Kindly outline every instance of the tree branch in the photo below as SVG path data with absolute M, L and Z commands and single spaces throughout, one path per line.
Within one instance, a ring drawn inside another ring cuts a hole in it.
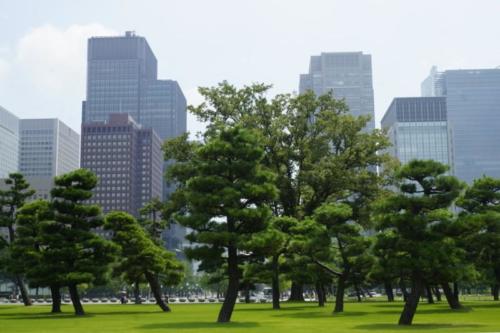
M 319 261 L 315 259 L 313 259 L 313 262 L 317 264 L 318 266 L 322 268 L 329 273 L 338 277 L 342 276 L 343 274 L 336 271 L 327 266 Z

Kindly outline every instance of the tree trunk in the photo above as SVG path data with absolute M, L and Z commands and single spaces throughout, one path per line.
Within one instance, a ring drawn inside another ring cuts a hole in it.
M 361 294 L 359 287 L 357 283 L 354 283 L 354 285 L 356 293 L 357 301 L 360 302 L 362 301 Z
M 457 309 L 461 309 L 462 307 L 462 305 L 460 303 L 458 298 L 456 297 L 455 296 L 447 282 L 443 282 L 445 283 L 442 283 L 443 293 L 444 291 L 445 296 L 450 307 L 450 308 L 455 310 Z
M 400 288 L 403 296 L 403 300 L 406 302 L 408 298 L 409 295 L 407 290 L 403 279 L 401 279 L 400 282 Z
M 394 302 L 394 295 L 392 287 L 391 281 L 387 280 L 384 281 L 384 286 L 387 297 L 388 302 Z
M 245 299 L 245 303 L 248 304 L 250 303 L 250 285 L 247 281 L 244 285 L 245 285 L 244 290 Z
M 232 314 L 236 301 L 238 295 L 239 277 L 238 265 L 237 250 L 235 246 L 228 246 L 228 274 L 229 280 L 227 290 L 225 297 L 224 302 L 220 310 L 217 321 L 221 323 L 231 322 L 230 321 Z
M 436 296 L 436 299 L 439 303 L 442 300 L 441 293 L 439 289 L 439 286 L 435 286 L 437 287 L 433 288 L 435 296 Z
M 411 325 L 419 303 L 420 297 L 422 290 L 422 283 L 419 277 L 414 277 L 412 283 L 412 289 L 410 294 L 408 294 L 405 304 L 398 323 L 400 325 Z
M 454 296 L 457 300 L 458 302 L 459 298 L 459 289 L 458 282 L 453 282 L 453 294 Z
M 273 271 L 272 276 L 272 295 L 273 309 L 280 309 L 280 296 L 279 275 L 279 269 L 278 256 L 273 256 L 272 263 L 272 267 Z
M 494 301 L 498 301 L 499 299 L 499 285 L 500 284 L 496 283 L 492 285 L 491 290 L 491 291 Z
M 425 287 L 426 291 L 426 295 L 428 304 L 434 304 L 434 301 L 431 288 L 427 283 Z
M 21 297 L 23 302 L 25 306 L 31 306 L 32 304 L 32 302 L 30 298 L 29 297 L 27 289 L 25 284 L 20 275 L 16 274 L 15 278 L 16 282 L 17 285 L 21 294 Z
M 52 308 L 51 313 L 60 313 L 61 311 L 61 300 L 60 287 L 57 285 L 51 285 L 50 288 L 51 292 L 52 304 Z
M 345 281 L 345 276 L 343 275 L 338 278 L 337 287 L 336 299 L 335 302 L 334 313 L 339 313 L 344 311 L 344 301 Z
M 161 309 L 162 311 L 166 312 L 170 312 L 171 310 L 167 304 L 166 304 L 162 298 L 162 293 L 160 284 L 158 280 L 157 276 L 150 272 L 145 272 L 145 276 L 150 286 L 152 292 L 157 304 Z
M 315 289 L 316 287 L 316 292 L 318 304 L 319 307 L 324 307 L 325 305 L 325 300 L 324 289 L 322 283 L 318 282 L 316 282 Z
M 142 304 L 142 302 L 140 292 L 140 284 L 137 280 L 134 284 L 134 303 L 137 305 Z
M 78 293 L 77 286 L 76 284 L 70 284 L 68 287 L 70 295 L 71 300 L 74 308 L 75 314 L 76 315 L 80 316 L 85 314 L 83 307 L 80 301 L 80 297 Z
M 289 299 L 289 301 L 304 301 L 303 292 L 303 285 L 300 283 L 292 281 L 291 289 L 291 293 Z

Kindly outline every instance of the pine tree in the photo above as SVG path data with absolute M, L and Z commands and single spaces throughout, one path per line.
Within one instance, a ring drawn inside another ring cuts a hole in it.
M 44 200 L 37 200 L 26 204 L 17 212 L 17 219 L 16 238 L 12 245 L 11 255 L 15 260 L 13 264 L 18 272 L 25 274 L 31 287 L 49 287 L 51 291 L 52 301 L 52 313 L 57 313 L 61 312 L 61 300 L 59 274 L 61 267 L 57 262 L 48 259 L 45 255 L 48 246 L 44 242 L 44 224 L 49 223 L 53 220 L 53 212 L 50 203 Z
M 97 178 L 91 171 L 84 169 L 79 169 L 55 178 L 55 186 L 51 193 L 53 200 L 54 220 L 44 225 L 44 243 L 48 247 L 46 251 L 47 260 L 59 263 L 62 268 L 60 275 L 61 284 L 68 287 L 76 315 L 85 315 L 78 291 L 78 285 L 86 283 L 100 284 L 104 282 L 109 269 L 109 264 L 114 261 L 117 249 L 113 243 L 104 239 L 96 234 L 94 230 L 102 226 L 103 222 L 99 206 L 86 203 L 92 196 L 92 189 L 97 185 Z
M 444 175 L 449 167 L 432 160 L 414 160 L 403 166 L 397 171 L 396 176 L 400 183 L 399 190 L 386 198 L 379 204 L 377 218 L 380 223 L 379 228 L 383 232 L 378 244 L 379 248 L 386 248 L 397 254 L 391 260 L 388 267 L 393 267 L 400 271 L 411 283 L 411 292 L 407 295 L 404 308 L 399 319 L 399 325 L 411 325 L 415 313 L 426 282 L 433 281 L 447 276 L 451 278 L 459 269 L 463 260 L 463 253 L 449 232 L 453 223 L 453 214 L 449 210 L 465 185 L 453 176 Z
M 15 228 L 16 216 L 17 211 L 24 205 L 27 199 L 33 195 L 36 192 L 28 187 L 31 187 L 22 174 L 18 173 L 11 173 L 4 183 L 8 186 L 8 190 L 4 191 L 0 191 L 0 226 L 8 229 L 9 238 L 8 243 L 12 244 L 16 238 Z M 29 295 L 21 274 L 15 272 L 14 277 L 14 281 L 20 290 L 22 299 L 25 306 L 32 305 Z M 17 259 L 8 256 L 6 259 L 7 261 L 7 266 Z
M 178 162 L 171 167 L 171 173 L 181 185 L 178 189 L 177 199 L 181 198 L 185 206 L 176 216 L 176 220 L 193 231 L 187 236 L 190 241 L 199 245 L 188 250 L 188 255 L 195 259 L 202 261 L 200 268 L 214 270 L 225 262 L 227 266 L 228 286 L 223 305 L 219 313 L 218 322 L 229 322 L 231 317 L 237 297 L 241 274 L 239 266 L 247 259 L 253 256 L 252 251 L 245 251 L 250 248 L 254 235 L 265 229 L 271 213 L 268 203 L 277 196 L 273 174 L 263 168 L 261 162 L 264 154 L 258 133 L 236 125 L 213 128 L 205 143 L 195 149 L 189 160 L 185 161 L 174 157 Z
M 158 305 L 165 312 L 172 311 L 162 298 L 162 294 L 160 281 L 167 285 L 176 285 L 180 280 L 183 273 L 183 265 L 175 259 L 175 255 L 152 241 L 136 220 L 129 214 L 122 212 L 110 212 L 105 219 L 105 228 L 113 232 L 112 240 L 119 246 L 120 250 L 118 263 L 114 268 L 115 274 L 124 276 L 129 282 L 136 282 L 145 279 L 149 284 Z

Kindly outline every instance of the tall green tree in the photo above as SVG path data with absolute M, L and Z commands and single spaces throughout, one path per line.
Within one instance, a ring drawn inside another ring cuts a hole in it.
M 19 274 L 23 273 L 28 280 L 31 287 L 49 287 L 51 291 L 52 301 L 52 313 L 57 313 L 61 312 L 61 300 L 59 274 L 61 267 L 57 261 L 48 260 L 46 256 L 47 244 L 44 243 L 44 225 L 53 220 L 54 215 L 50 203 L 44 200 L 36 200 L 26 204 L 17 212 L 16 221 L 16 238 L 12 245 L 11 253 L 14 259 L 13 264 L 14 268 Z
M 61 284 L 68 287 L 70 295 L 76 315 L 85 315 L 78 291 L 78 285 L 86 283 L 100 284 L 104 282 L 109 271 L 109 265 L 114 261 L 117 248 L 113 243 L 97 235 L 94 230 L 103 226 L 103 222 L 100 207 L 86 202 L 92 197 L 92 191 L 97 183 L 97 178 L 91 171 L 84 169 L 79 169 L 55 178 L 55 186 L 51 192 L 53 200 L 52 204 L 54 211 L 54 220 L 44 225 L 44 242 L 47 247 L 46 252 L 47 260 L 58 262 L 61 268 L 60 277 Z
M 323 251 L 330 251 L 334 266 L 326 265 L 318 259 L 315 259 L 318 264 L 333 275 L 337 277 L 337 282 L 335 306 L 333 312 L 336 313 L 344 311 L 344 296 L 346 288 L 349 282 L 356 286 L 359 281 L 359 277 L 365 267 L 365 263 L 371 263 L 369 252 L 371 243 L 368 238 L 364 236 L 362 227 L 352 220 L 352 210 L 350 206 L 346 204 L 340 203 L 333 204 L 325 203 L 316 210 L 314 216 L 315 221 L 325 227 L 330 243 L 327 247 L 322 246 L 318 249 L 323 249 Z
M 25 203 L 27 199 L 33 195 L 35 191 L 31 189 L 29 184 L 21 173 L 11 173 L 7 179 L 5 179 L 5 183 L 9 189 L 0 192 L 0 226 L 8 228 L 9 243 L 12 244 L 16 238 L 15 226 L 16 220 L 16 213 Z M 15 272 L 14 277 L 14 281 L 20 291 L 23 302 L 25 306 L 32 305 L 25 283 L 21 274 Z M 7 266 L 17 259 L 8 256 L 6 259 L 7 261 Z
M 165 206 L 163 202 L 158 198 L 154 198 L 146 203 L 140 210 L 141 217 L 139 221 L 148 234 L 157 244 L 161 244 L 161 235 L 164 230 L 169 226 L 169 221 L 163 218 L 163 213 Z
M 384 231 L 378 241 L 378 248 L 388 248 L 395 253 L 388 267 L 396 267 L 411 284 L 411 291 L 406 298 L 405 304 L 399 320 L 399 325 L 411 325 L 414 316 L 425 284 L 437 278 L 441 279 L 446 275 L 450 280 L 457 271 L 463 258 L 463 253 L 458 246 L 455 239 L 448 234 L 453 224 L 453 214 L 448 210 L 458 197 L 465 185 L 453 176 L 446 175 L 448 167 L 438 162 L 431 160 L 413 160 L 399 169 L 396 173 L 396 177 L 399 181 L 398 191 L 383 199 L 378 208 L 379 230 Z
M 268 100 L 266 94 L 270 86 L 256 84 L 239 89 L 224 82 L 215 87 L 200 89 L 200 93 L 205 97 L 206 102 L 189 110 L 200 119 L 208 123 L 208 134 L 222 124 L 238 124 L 257 131 L 260 135 L 265 153 L 262 163 L 276 174 L 275 184 L 279 190 L 279 196 L 270 204 L 274 216 L 289 216 L 301 221 L 312 215 L 317 208 L 327 200 L 332 201 L 350 198 L 353 211 L 353 218 L 360 222 L 368 216 L 367 204 L 377 196 L 380 179 L 375 168 L 386 160 L 387 156 L 378 152 L 388 146 L 388 140 L 381 131 L 367 132 L 363 130 L 370 117 L 353 117 L 344 101 L 334 99 L 332 95 L 316 96 L 311 92 L 296 96 L 284 94 Z M 303 266 L 301 261 L 294 264 L 292 259 L 298 256 L 289 256 L 288 261 L 289 272 L 293 281 L 291 300 L 302 300 Z
M 113 232 L 112 240 L 120 247 L 119 262 L 114 268 L 117 273 L 124 276 L 128 281 L 139 281 L 144 278 L 149 284 L 158 305 L 164 312 L 172 311 L 162 298 L 161 282 L 167 285 L 174 285 L 180 282 L 183 272 L 183 267 L 181 263 L 177 261 L 174 254 L 166 250 L 162 247 L 151 240 L 135 219 L 129 214 L 122 212 L 110 212 L 105 219 L 105 228 Z
M 288 253 L 290 254 L 291 248 L 294 238 L 299 231 L 298 227 L 299 221 L 293 217 L 287 216 L 278 216 L 272 218 L 267 228 L 255 237 L 254 245 L 256 249 L 262 251 L 264 255 L 268 260 L 267 265 L 261 265 L 261 269 L 268 269 L 271 273 L 272 299 L 273 309 L 280 309 L 280 269 L 282 260 L 284 260 L 284 255 Z
M 491 292 L 494 300 L 499 300 L 500 277 L 500 179 L 493 178 L 485 176 L 474 181 L 471 187 L 467 189 L 462 198 L 458 202 L 458 206 L 462 207 L 461 217 L 468 231 L 463 240 L 463 244 L 470 258 L 483 273 L 491 283 Z
M 241 273 L 239 265 L 253 256 L 251 245 L 254 235 L 266 228 L 271 213 L 268 203 L 277 195 L 273 174 L 263 168 L 261 163 L 264 153 L 258 133 L 236 126 L 221 126 L 212 129 L 204 144 L 196 148 L 189 161 L 184 161 L 182 156 L 171 156 L 178 162 L 171 167 L 170 173 L 178 183 L 185 183 L 178 188 L 185 206 L 174 218 L 193 231 L 187 236 L 190 241 L 198 245 L 188 250 L 189 257 L 202 261 L 200 268 L 203 270 L 214 271 L 225 262 L 227 266 L 228 286 L 223 304 L 218 317 L 218 322 L 229 322 L 231 317 L 237 297 Z

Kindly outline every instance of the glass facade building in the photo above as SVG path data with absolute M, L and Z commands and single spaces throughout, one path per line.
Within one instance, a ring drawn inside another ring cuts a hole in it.
M 88 40 L 87 65 L 87 92 L 86 99 L 82 104 L 82 124 L 89 124 L 93 122 L 106 122 L 111 113 L 127 113 L 139 124 L 144 128 L 152 128 L 158 136 L 161 141 L 178 136 L 186 132 L 187 106 L 185 97 L 178 83 L 172 80 L 158 80 L 157 70 L 158 62 L 145 37 L 136 36 L 134 32 L 126 32 L 124 36 L 108 37 L 93 37 Z M 173 225 L 170 229 L 165 231 L 163 236 L 166 246 L 171 249 L 180 248 L 184 239 L 185 229 L 178 225 Z M 162 177 L 154 179 L 161 185 L 162 196 L 165 200 L 174 189 Z M 163 162 L 163 170 L 167 169 L 167 162 Z M 130 206 L 129 211 L 136 210 Z
M 433 80 L 435 87 L 434 94 L 446 97 L 448 122 L 452 135 L 454 166 L 454 174 L 460 179 L 470 183 L 475 179 L 485 175 L 500 178 L 500 69 L 465 69 L 463 70 L 448 70 L 441 72 L 436 71 L 432 75 L 438 78 Z M 422 89 L 423 94 L 427 92 Z
M 450 135 L 447 123 L 446 100 L 444 97 L 412 97 L 410 98 L 395 98 L 392 102 L 385 114 L 381 122 L 382 128 L 386 130 L 392 145 L 388 150 L 391 155 L 399 159 L 403 165 L 413 159 L 431 159 L 450 166 L 450 169 L 453 170 L 452 160 L 453 162 L 450 140 Z
M 137 36 L 132 32 L 126 32 L 125 36 L 111 37 L 93 37 L 88 40 L 87 79 L 87 98 L 82 104 L 82 123 L 107 121 L 109 115 L 113 113 L 126 113 L 145 128 L 153 128 L 162 141 L 178 136 L 187 131 L 187 104 L 183 93 L 178 83 L 172 80 L 157 80 L 157 60 L 148 43 L 144 37 Z M 163 197 L 166 198 L 172 190 L 163 180 Z
M 69 172 L 78 169 L 80 165 L 80 135 L 58 119 L 21 119 L 20 124 L 19 170 L 25 177 L 47 177 L 52 178 Z
M 82 124 L 82 167 L 92 171 L 99 177 L 99 182 L 94 191 L 94 197 L 89 201 L 100 205 L 105 213 L 115 210 L 127 212 L 139 218 L 139 209 L 153 198 L 160 198 L 162 193 L 162 166 L 163 160 L 160 140 L 152 128 L 144 128 L 133 120 L 128 114 L 110 114 L 108 121 Z
M 8 177 L 9 174 L 18 171 L 19 139 L 19 119 L 14 115 L 2 107 L 0 105 L 0 179 Z
M 371 55 L 365 54 L 361 52 L 333 52 L 329 53 L 322 53 L 318 56 L 312 56 L 310 60 L 309 73 L 300 75 L 299 92 L 300 93 L 310 90 L 319 96 L 332 91 L 334 97 L 341 99 L 344 98 L 352 114 L 356 116 L 363 115 L 369 115 L 372 119 L 367 123 L 366 130 L 371 130 L 375 128 L 374 111 L 374 95 L 372 77 L 372 72 Z

